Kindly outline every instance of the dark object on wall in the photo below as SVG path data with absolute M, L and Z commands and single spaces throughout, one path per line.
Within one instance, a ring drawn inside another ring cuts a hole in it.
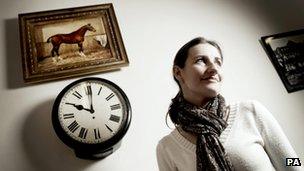
M 276 34 L 262 37 L 261 40 L 263 46 L 280 77 L 284 85 L 288 92 L 288 93 L 303 89 L 304 89 L 304 30 L 293 31 L 284 33 Z
M 111 154 L 120 147 L 121 141 L 128 129 L 131 121 L 131 107 L 128 99 L 125 93 L 116 84 L 104 79 L 93 77 L 91 78 L 86 78 L 75 81 L 64 88 L 57 97 L 53 105 L 52 118 L 53 126 L 57 135 L 63 142 L 74 150 L 77 157 L 85 159 L 101 159 L 106 157 Z
M 22 14 L 19 14 L 19 25 L 21 44 L 23 71 L 23 75 L 25 83 L 31 83 L 40 82 L 88 74 L 118 69 L 129 64 L 129 63 L 112 4 L 102 4 L 91 6 L 65 9 L 48 11 Z

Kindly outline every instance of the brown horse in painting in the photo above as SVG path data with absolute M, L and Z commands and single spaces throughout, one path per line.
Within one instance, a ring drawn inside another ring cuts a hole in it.
M 79 50 L 79 52 L 83 52 L 83 46 L 84 36 L 87 30 L 95 32 L 96 30 L 90 25 L 92 24 L 86 24 L 77 30 L 68 34 L 57 34 L 52 36 L 47 39 L 47 43 L 49 43 L 51 42 L 53 46 L 51 53 L 52 56 L 54 56 L 57 54 L 58 57 L 59 55 L 59 48 L 62 43 L 71 44 L 78 44 Z

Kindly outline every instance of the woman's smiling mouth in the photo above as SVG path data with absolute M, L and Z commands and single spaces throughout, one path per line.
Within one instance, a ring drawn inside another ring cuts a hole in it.
M 217 76 L 216 75 L 212 75 L 214 76 L 205 77 L 201 79 L 202 81 L 215 82 L 219 82 L 219 80 Z

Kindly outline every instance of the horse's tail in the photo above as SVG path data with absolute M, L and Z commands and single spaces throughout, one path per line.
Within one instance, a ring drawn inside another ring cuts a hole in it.
M 53 36 L 52 36 L 47 39 L 47 43 L 50 43 Z

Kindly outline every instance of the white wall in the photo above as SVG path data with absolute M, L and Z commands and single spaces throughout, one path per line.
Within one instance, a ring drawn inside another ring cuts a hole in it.
M 1 95 L 0 108 L 0 162 L 1 170 L 7 171 L 30 170 L 100 170 L 107 171 L 130 170 L 157 170 L 155 148 L 159 139 L 171 131 L 165 124 L 165 116 L 170 100 L 177 92 L 177 88 L 171 76 L 171 66 L 174 54 L 182 44 L 196 36 L 203 36 L 216 40 L 222 45 L 224 53 L 225 80 L 223 92 L 228 101 L 254 99 L 261 101 L 273 114 L 280 124 L 303 163 L 304 159 L 303 133 L 304 127 L 304 90 L 288 94 L 266 54 L 258 41 L 261 36 L 276 33 L 303 28 L 304 22 L 303 0 L 286 1 L 282 0 L 255 0 L 233 0 L 229 1 L 223 0 L 126 0 L 122 1 L 72 0 L 30 0 L 26 1 L 10 0 L 1 3 L 0 12 L 1 23 L 0 32 L 0 91 Z M 111 1 L 114 5 L 124 42 L 130 61 L 130 66 L 119 71 L 92 75 L 114 81 L 124 89 L 130 100 L 133 110 L 133 119 L 129 131 L 125 137 L 121 148 L 112 155 L 101 161 L 88 161 L 75 158 L 73 152 L 64 145 L 55 135 L 50 120 L 53 101 L 62 88 L 78 78 L 27 86 L 22 81 L 22 73 L 19 43 L 17 14 L 22 13 L 97 4 Z

